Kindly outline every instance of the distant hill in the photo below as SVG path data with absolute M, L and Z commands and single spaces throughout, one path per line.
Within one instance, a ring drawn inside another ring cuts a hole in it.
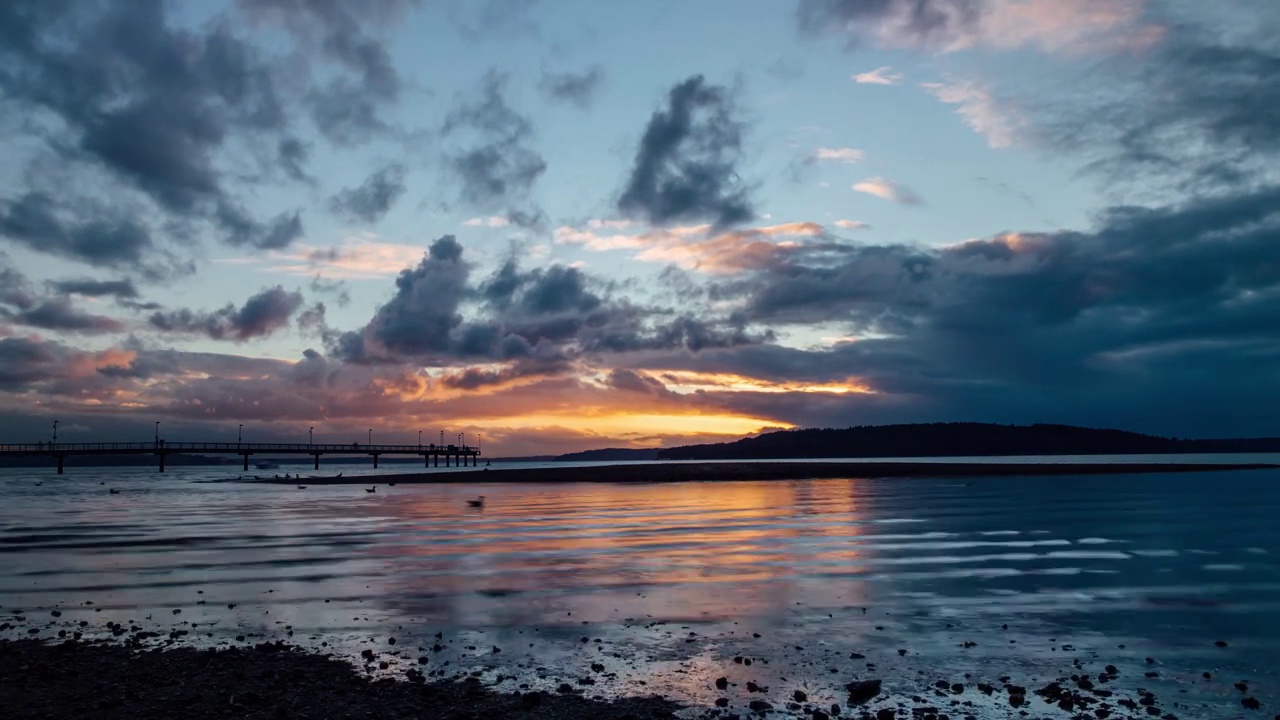
M 683 446 L 661 450 L 657 457 L 666 460 L 965 456 L 1210 453 L 1280 452 L 1280 438 L 1187 440 L 1168 438 L 1111 429 L 1094 429 L 1062 425 L 1040 424 L 1025 426 L 978 423 L 934 423 L 855 427 L 843 429 L 806 429 L 774 432 L 726 443 Z
M 654 448 L 648 449 L 606 448 L 566 454 L 556 457 L 555 461 L 650 461 L 659 459 L 659 449 Z

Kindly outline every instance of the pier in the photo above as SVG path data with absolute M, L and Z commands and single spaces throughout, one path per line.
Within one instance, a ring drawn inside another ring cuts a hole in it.
M 415 455 L 424 457 L 424 467 L 439 467 L 442 456 L 445 466 L 476 466 L 481 453 L 479 448 L 466 445 L 380 444 L 246 443 L 172 442 L 160 440 L 151 442 L 85 443 L 67 443 L 45 442 L 14 444 L 0 444 L 0 457 L 46 456 L 56 460 L 58 474 L 63 474 L 65 459 L 70 456 L 119 455 L 154 455 L 158 457 L 159 472 L 165 472 L 166 456 L 177 454 L 208 455 L 240 455 L 243 459 L 243 470 L 248 470 L 250 457 L 254 455 L 313 455 L 315 469 L 319 469 L 321 457 L 325 455 L 371 456 L 374 469 L 378 467 L 379 457 L 383 455 Z

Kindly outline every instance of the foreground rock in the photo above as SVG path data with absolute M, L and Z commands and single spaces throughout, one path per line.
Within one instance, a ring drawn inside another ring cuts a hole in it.
M 524 693 L 506 694 L 485 689 L 477 682 L 426 683 L 367 679 L 339 660 L 278 644 L 222 650 L 175 649 L 139 652 L 115 645 L 68 642 L 50 645 L 35 640 L 0 641 L 0 705 L 6 718 L 114 718 L 140 720 L 179 718 L 348 718 L 476 720 L 514 716 L 536 720 L 590 718 L 643 720 L 672 717 L 678 705 L 655 698 L 624 699 L 610 702 L 591 700 L 572 694 Z

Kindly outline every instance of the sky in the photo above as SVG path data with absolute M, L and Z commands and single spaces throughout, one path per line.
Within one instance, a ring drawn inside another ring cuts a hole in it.
M 487 456 L 716 442 L 771 429 L 933 421 L 1056 422 L 1187 437 L 1280 436 L 1280 6 L 1270 0 L 633 0 L 11 0 L 0 5 L 0 406 L 0 442 L 47 440 L 57 419 L 60 441 L 150 440 L 158 420 L 167 440 L 291 440 L 403 442 L 483 439 Z

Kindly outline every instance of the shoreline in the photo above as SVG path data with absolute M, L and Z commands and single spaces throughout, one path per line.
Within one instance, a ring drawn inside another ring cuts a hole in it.
M 657 697 L 631 697 L 612 700 L 588 698 L 580 690 L 505 692 L 483 686 L 478 678 L 428 681 L 415 664 L 398 679 L 361 673 L 356 666 L 337 657 L 280 641 L 220 649 L 171 646 L 163 648 L 98 641 L 67 640 L 60 642 L 0 639 L 0 703 L 9 717 L 121 718 L 131 720 L 167 720 L 171 718 L 414 718 L 469 719 L 519 717 L 531 720 L 572 720 L 593 718 L 643 720 L 671 719 L 680 705 Z
M 457 471 L 364 475 L 345 477 L 305 476 L 300 473 L 290 478 L 262 477 L 241 482 L 264 484 L 292 484 L 302 481 L 317 485 L 354 485 L 386 480 L 397 484 L 602 482 L 609 483 L 645 483 L 796 480 L 862 478 L 946 478 L 1031 476 L 1042 477 L 1081 475 L 1260 470 L 1280 468 L 1274 464 L 1151 463 L 1016 463 L 824 462 L 816 463 L 786 462 L 712 461 L 696 463 L 653 463 L 613 465 L 507 469 L 486 467 Z
M 844 702 L 814 699 L 791 683 L 773 689 L 730 681 L 724 676 L 706 681 L 719 697 L 714 702 L 685 704 L 665 697 L 659 684 L 645 690 L 651 694 L 608 697 L 594 692 L 592 675 L 607 672 L 599 663 L 573 685 L 563 681 L 553 691 L 524 684 L 502 690 L 503 675 L 491 680 L 460 667 L 456 672 L 424 671 L 440 662 L 428 656 L 441 648 L 380 646 L 363 650 L 359 660 L 280 640 L 212 648 L 183 644 L 185 636 L 171 632 L 169 641 L 150 640 L 159 634 L 132 627 L 134 634 L 121 641 L 106 639 L 0 639 L 0 705 L 14 717 L 61 717 L 155 720 L 173 718 L 356 718 L 466 720 L 515 717 L 531 720 L 666 720 L 678 717 L 701 720 L 787 716 L 818 720 L 906 720 L 910 718 L 1017 718 L 1036 710 L 1036 716 L 1070 717 L 1111 718 L 1206 716 L 1174 696 L 1163 703 L 1180 714 L 1164 714 L 1153 691 L 1126 687 L 1120 676 L 1136 675 L 1133 659 L 1122 669 L 1094 656 L 1085 662 L 1098 667 L 1090 672 L 1078 657 L 1054 679 L 1001 676 L 988 682 L 956 668 L 907 675 L 878 671 L 865 655 L 853 653 L 832 682 L 847 696 Z M 1222 698 L 1222 706 L 1257 710 L 1264 705 L 1237 682 L 1237 691 Z M 738 676 L 752 661 L 738 656 L 725 671 Z M 1135 669 L 1149 679 L 1159 676 L 1150 657 Z

